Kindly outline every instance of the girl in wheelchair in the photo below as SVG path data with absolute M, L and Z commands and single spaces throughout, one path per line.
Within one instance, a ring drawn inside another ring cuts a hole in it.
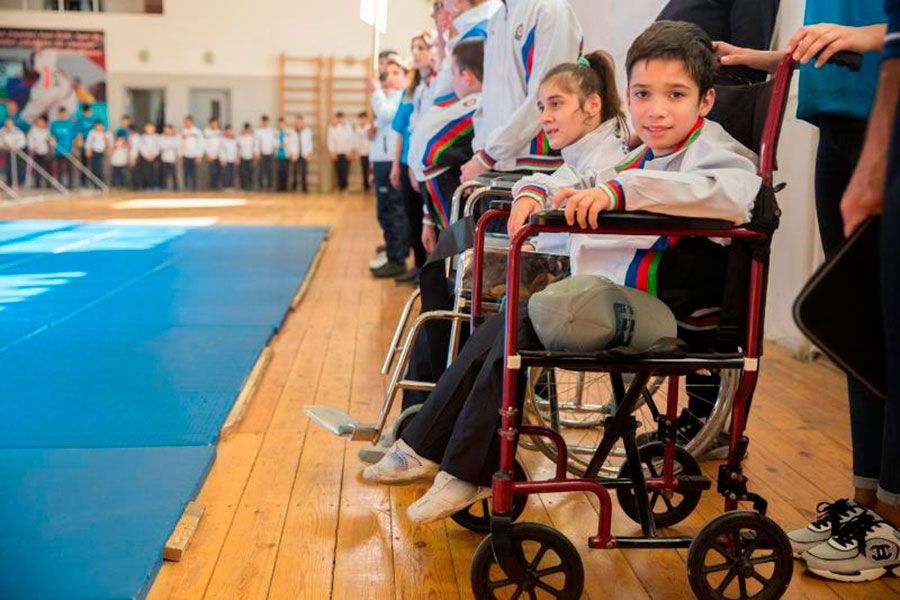
M 551 144 L 562 151 L 567 164 L 551 177 L 533 177 L 519 186 L 508 229 L 515 232 L 533 212 L 565 204 L 568 223 L 596 227 L 600 211 L 646 210 L 688 217 L 725 218 L 739 225 L 747 221 L 762 180 L 756 175 L 755 156 L 726 133 L 722 127 L 705 119 L 716 99 L 712 85 L 718 64 L 710 39 L 697 27 L 686 23 L 657 22 L 632 44 L 627 61 L 629 87 L 628 102 L 634 128 L 644 144 L 628 154 L 610 62 L 602 53 L 593 55 L 584 63 L 564 65 L 547 74 L 540 87 L 542 125 Z M 382 460 L 364 470 L 365 480 L 388 484 L 402 484 L 434 478 L 434 485 L 406 511 L 412 522 L 424 523 L 445 517 L 491 494 L 490 481 L 498 463 L 498 409 L 502 392 L 503 356 L 503 317 L 497 315 L 482 324 L 438 382 L 419 413 Z M 650 293 L 666 303 L 679 320 L 708 312 L 721 301 L 727 260 L 724 246 L 704 239 L 628 238 L 623 241 L 591 236 L 570 245 L 573 273 L 601 274 L 618 283 Z M 519 325 L 519 343 L 522 348 L 542 347 L 526 313 Z M 517 397 L 521 403 L 524 374 L 520 372 Z

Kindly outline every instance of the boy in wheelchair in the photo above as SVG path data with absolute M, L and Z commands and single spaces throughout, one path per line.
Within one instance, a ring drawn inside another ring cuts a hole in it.
M 578 179 L 536 178 L 520 186 L 507 228 L 515 233 L 532 214 L 549 207 L 565 206 L 568 223 L 596 227 L 599 212 L 641 210 L 689 217 L 725 219 L 739 225 L 748 221 L 761 181 L 756 174 L 755 155 L 729 136 L 720 125 L 705 119 L 716 101 L 712 83 L 719 65 L 710 40 L 702 30 L 686 22 L 656 22 L 635 40 L 627 55 L 628 106 L 634 128 L 643 145 L 624 156 L 622 142 L 610 149 L 607 161 L 597 160 L 598 168 L 579 168 L 567 163 Z M 502 390 L 503 356 L 503 317 L 498 315 L 482 324 L 432 391 L 422 409 L 383 459 L 363 471 L 365 480 L 395 485 L 434 478 L 433 487 L 407 510 L 409 518 L 418 524 L 439 519 L 491 495 L 490 482 L 499 460 L 498 411 Z M 728 254 L 723 245 L 703 239 L 629 238 L 624 242 L 604 236 L 587 236 L 570 246 L 573 273 L 601 274 L 616 282 L 650 293 L 666 303 L 680 321 L 708 314 L 721 302 Z M 572 93 L 558 74 L 549 75 L 541 90 L 542 124 L 550 141 L 558 146 L 575 147 L 581 138 L 566 137 L 566 119 L 552 114 L 568 101 L 579 107 L 573 112 L 586 121 L 596 118 L 602 109 L 599 90 L 582 98 L 581 88 Z M 526 315 L 519 324 L 519 347 L 542 347 Z M 524 375 L 520 373 L 518 387 L 524 388 Z

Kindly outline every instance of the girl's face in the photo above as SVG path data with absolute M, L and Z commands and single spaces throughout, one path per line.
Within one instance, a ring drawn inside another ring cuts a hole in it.
M 581 103 L 578 94 L 565 90 L 555 82 L 551 81 L 540 87 L 538 105 L 541 115 L 541 123 L 543 130 L 549 141 L 551 148 L 558 150 L 572 144 L 594 129 L 599 123 L 601 108 L 601 102 L 598 94 L 592 94 Z
M 405 77 L 405 73 L 402 68 L 395 64 L 388 64 L 384 72 L 385 76 L 383 87 L 387 90 L 398 90 L 404 88 Z
M 414 63 L 416 69 L 421 70 L 427 69 L 431 67 L 431 46 L 427 45 L 422 38 L 415 38 L 411 44 L 411 52 Z

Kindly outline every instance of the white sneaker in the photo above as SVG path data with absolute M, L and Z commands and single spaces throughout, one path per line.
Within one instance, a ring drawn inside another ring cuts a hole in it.
M 370 270 L 374 270 L 378 269 L 388 263 L 388 258 L 385 251 L 381 251 L 369 262 L 369 266 Z
M 825 578 L 845 582 L 863 582 L 877 579 L 900 565 L 900 533 L 891 526 L 883 521 L 873 512 L 867 510 L 847 522 L 829 540 L 806 551 L 803 556 L 810 572 Z
M 391 485 L 405 484 L 423 480 L 427 481 L 433 479 L 439 468 L 438 464 L 420 456 L 401 439 L 391 446 L 390 450 L 376 463 L 365 468 L 363 472 L 363 478 L 368 481 Z
M 407 515 L 410 521 L 416 524 L 425 524 L 445 518 L 467 507 L 473 503 L 490 497 L 492 492 L 490 487 L 482 487 L 459 479 L 441 470 L 435 477 L 432 487 L 418 500 L 409 506 L 407 510 Z
M 831 503 L 823 502 L 816 506 L 818 518 L 804 527 L 789 531 L 787 535 L 790 541 L 794 557 L 799 558 L 804 552 L 829 540 L 844 524 L 865 511 L 865 509 L 849 499 L 839 499 Z

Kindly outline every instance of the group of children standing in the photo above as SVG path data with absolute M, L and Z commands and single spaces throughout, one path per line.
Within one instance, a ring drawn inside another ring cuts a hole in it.
M 349 185 L 349 177 L 351 161 L 355 159 L 359 160 L 363 191 L 370 192 L 370 150 L 374 130 L 367 111 L 362 111 L 357 114 L 356 121 L 353 125 L 348 121 L 343 111 L 337 111 L 327 129 L 326 144 L 332 163 L 335 175 L 337 189 L 342 195 L 347 192 Z
M 166 123 L 159 132 L 155 124 L 147 121 L 139 132 L 128 115 L 123 116 L 116 130 L 108 130 L 102 120 L 93 117 L 90 105 L 85 105 L 77 119 L 71 119 L 64 108 L 60 109 L 56 119 L 49 123 L 43 115 L 30 124 L 17 117 L 13 103 L 0 134 L 0 147 L 7 169 L 8 185 L 22 187 L 30 179 L 35 188 L 49 186 L 47 175 L 53 176 L 68 188 L 77 187 L 74 159 L 80 161 L 96 179 L 114 187 L 130 187 L 134 189 L 186 189 L 194 191 L 200 187 L 198 168 L 206 164 L 204 189 L 291 190 L 307 192 L 308 163 L 314 152 L 313 133 L 298 114 L 290 126 L 282 116 L 272 128 L 268 116 L 263 115 L 257 128 L 246 122 L 238 133 L 230 124 L 221 129 L 218 119 L 212 117 L 203 131 L 198 128 L 190 115 L 185 117 L 181 131 Z M 84 187 L 93 184 L 83 173 L 79 184 Z M 24 152 L 32 162 L 21 157 Z M 109 177 L 105 174 L 108 162 Z

